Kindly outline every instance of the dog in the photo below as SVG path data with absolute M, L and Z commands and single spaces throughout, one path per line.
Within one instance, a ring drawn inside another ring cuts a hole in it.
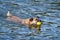
M 15 22 L 20 23 L 27 26 L 27 27 L 31 28 L 35 26 L 37 22 L 37 17 L 33 18 L 29 18 L 25 19 L 20 18 L 11 14 L 9 10 L 7 13 L 7 18 L 11 21 Z M 33 26 L 32 27 L 32 25 L 33 25 Z

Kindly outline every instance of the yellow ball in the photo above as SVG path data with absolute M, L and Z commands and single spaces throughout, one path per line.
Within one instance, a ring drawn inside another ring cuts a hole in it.
M 41 22 L 37 22 L 37 25 L 41 25 Z

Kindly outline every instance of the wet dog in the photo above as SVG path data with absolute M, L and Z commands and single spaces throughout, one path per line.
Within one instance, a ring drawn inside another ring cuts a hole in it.
M 11 21 L 23 24 L 29 27 L 30 28 L 32 28 L 32 25 L 35 24 L 36 24 L 37 20 L 37 17 L 33 18 L 29 18 L 25 19 L 20 18 L 11 14 L 10 11 L 8 11 L 7 16 L 7 18 Z M 36 25 L 34 25 L 34 26 L 35 26 Z

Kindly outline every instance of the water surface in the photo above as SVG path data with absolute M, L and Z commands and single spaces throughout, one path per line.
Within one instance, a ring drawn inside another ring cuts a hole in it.
M 60 40 L 60 0 L 0 0 L 0 40 Z M 8 17 L 6 15 L 8 10 L 12 11 L 11 12 L 11 14 L 12 14 L 19 17 L 24 18 L 28 18 L 32 17 L 39 16 L 40 18 L 43 22 L 42 27 L 41 25 L 41 30 L 39 32 L 36 30 L 31 30 L 25 26 L 21 24 L 16 23 L 9 21 L 6 19 Z

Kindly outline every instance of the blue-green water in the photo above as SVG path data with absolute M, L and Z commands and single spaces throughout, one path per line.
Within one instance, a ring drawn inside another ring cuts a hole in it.
M 0 0 L 0 40 L 60 40 L 60 0 Z M 42 27 L 41 25 L 41 30 L 37 32 L 37 30 L 31 30 L 25 26 L 21 24 L 15 23 L 7 20 L 6 17 L 7 19 L 6 15 L 8 10 L 12 11 L 11 12 L 11 14 L 12 14 L 19 17 L 24 18 L 28 18 L 32 17 L 39 16 L 40 18 L 43 22 Z

